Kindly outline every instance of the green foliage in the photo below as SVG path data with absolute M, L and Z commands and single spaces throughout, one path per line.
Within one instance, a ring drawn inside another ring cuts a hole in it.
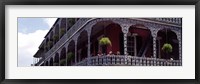
M 103 37 L 99 40 L 99 44 L 102 45 L 112 45 L 110 39 L 107 37 Z
M 60 61 L 61 66 L 62 64 L 65 65 L 66 61 L 66 59 L 63 59 L 61 60 Z
M 53 38 L 55 41 L 59 39 L 59 36 L 58 35 L 54 35 Z
M 71 27 L 75 24 L 75 18 L 68 18 L 68 26 Z
M 52 41 L 48 41 L 48 45 L 49 49 L 51 45 L 52 47 L 53 43 Z
M 70 60 L 73 56 L 74 58 L 74 54 L 71 52 L 70 51 L 67 55 L 67 59 Z
M 171 44 L 165 43 L 162 48 L 163 51 L 167 53 L 172 52 L 173 47 L 172 46 Z
M 61 28 L 60 32 L 61 36 L 65 34 L 65 28 Z

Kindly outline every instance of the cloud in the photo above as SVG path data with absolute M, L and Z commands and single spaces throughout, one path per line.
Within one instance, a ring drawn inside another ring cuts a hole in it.
M 47 33 L 50 30 L 38 30 L 32 33 L 24 34 L 26 33 L 18 33 L 18 66 L 30 66 L 33 62 L 33 56 L 36 52 L 37 51 L 39 46 L 44 39 L 44 37 Z
M 58 18 L 46 18 L 45 17 L 44 22 L 48 24 L 49 28 L 51 28 L 57 19 Z

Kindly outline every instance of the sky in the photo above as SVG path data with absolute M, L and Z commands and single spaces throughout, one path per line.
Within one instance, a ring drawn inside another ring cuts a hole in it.
M 57 18 L 18 18 L 18 66 L 21 67 L 31 66 L 32 63 L 33 65 L 33 56 L 37 51 L 39 46 L 44 39 L 45 36 L 49 30 L 55 22 Z

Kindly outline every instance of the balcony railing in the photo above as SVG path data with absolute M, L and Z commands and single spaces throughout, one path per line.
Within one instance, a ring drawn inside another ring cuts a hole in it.
M 158 59 L 154 58 L 138 57 L 131 56 L 117 55 L 112 55 L 110 56 L 97 56 L 89 58 L 87 58 L 80 62 L 75 65 L 78 66 L 181 66 L 182 62 L 181 64 L 180 60 L 174 60 Z
M 168 23 L 174 24 L 181 25 L 182 21 L 182 18 L 144 18 L 146 19 L 156 21 Z

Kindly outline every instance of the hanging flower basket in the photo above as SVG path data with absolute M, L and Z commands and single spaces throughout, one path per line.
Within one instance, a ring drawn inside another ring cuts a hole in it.
M 53 38 L 54 41 L 56 41 L 60 38 L 59 37 L 58 35 L 54 35 Z
M 45 45 L 44 48 L 47 52 L 48 49 L 48 45 Z
M 48 47 L 50 48 L 53 44 L 53 42 L 51 41 L 48 42 Z
M 67 60 L 70 60 L 73 56 L 74 58 L 74 54 L 71 52 L 70 51 L 67 55 Z
M 162 48 L 163 51 L 167 53 L 173 52 L 172 51 L 173 48 L 171 44 L 167 43 L 165 43 Z
M 65 34 L 65 29 L 63 28 L 62 27 L 60 31 L 61 37 Z
M 102 37 L 99 41 L 99 45 L 101 45 L 103 54 L 106 54 L 107 52 L 107 47 L 108 45 L 112 46 L 112 44 L 109 38 L 107 37 Z
M 75 19 L 73 18 L 68 18 L 68 27 L 72 27 L 75 23 Z
M 110 39 L 107 37 L 103 37 L 99 40 L 99 44 L 102 45 L 112 45 Z

